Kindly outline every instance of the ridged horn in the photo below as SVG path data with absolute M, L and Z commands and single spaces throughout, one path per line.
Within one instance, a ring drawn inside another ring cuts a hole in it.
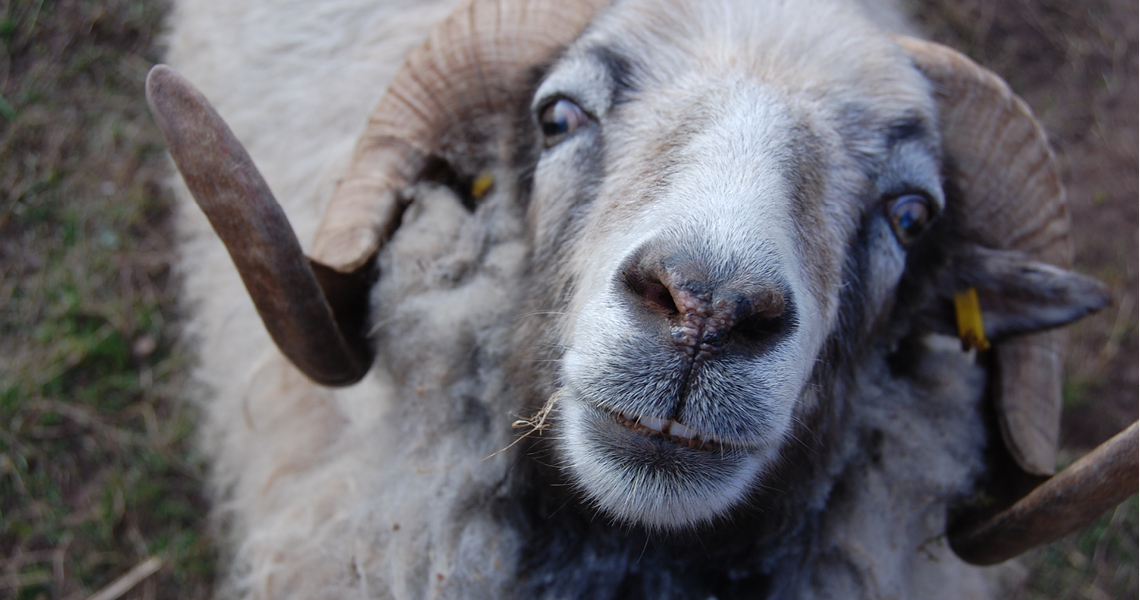
M 531 0 L 469 0 L 461 4 L 443 23 L 436 27 L 425 44 L 413 52 L 371 114 L 365 132 L 359 140 L 346 175 L 336 188 L 313 244 L 313 258 L 345 274 L 364 266 L 396 227 L 402 210 L 398 194 L 403 187 L 416 180 L 449 133 L 476 114 L 490 114 L 514 107 L 520 93 L 526 92 L 529 72 L 575 38 L 599 8 L 611 0 L 578 0 L 562 2 Z
M 1011 507 L 965 531 L 955 532 L 948 536 L 951 547 L 963 560 L 978 565 L 991 565 L 1006 561 L 1036 546 L 1050 542 L 1083 527 L 1136 492 L 1138 481 L 1138 424 L 1134 424 L 1038 487 Z
M 1026 105 L 1002 79 L 949 47 L 900 35 L 896 41 L 931 82 L 939 110 L 944 152 L 952 168 L 953 184 L 961 190 L 971 237 L 987 248 L 1018 250 L 1037 260 L 1067 269 L 1073 260 L 1069 218 L 1058 170 L 1045 134 Z M 1054 474 L 1060 426 L 1062 353 L 1066 340 L 1064 332 L 1048 331 L 1003 341 L 996 346 L 999 379 L 997 405 L 1004 442 L 1020 468 L 1033 475 Z
M 367 295 L 359 293 L 359 281 L 308 262 L 286 217 L 247 152 L 205 97 L 182 77 L 165 65 L 156 65 L 147 76 L 146 95 L 153 117 L 166 141 L 168 149 L 189 190 L 226 247 L 272 339 L 290 361 L 315 382 L 330 386 L 348 385 L 361 379 L 373 362 L 362 323 L 356 322 L 362 307 L 342 306 L 341 298 L 350 304 Z

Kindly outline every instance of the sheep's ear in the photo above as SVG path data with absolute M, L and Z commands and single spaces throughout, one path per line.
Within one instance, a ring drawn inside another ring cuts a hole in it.
M 1097 280 L 1032 259 L 1020 252 L 974 248 L 970 255 L 956 260 L 954 294 L 951 299 L 957 308 L 954 314 L 955 325 L 959 333 L 964 325 L 962 311 L 970 312 L 972 299 L 962 295 L 972 289 L 976 291 L 977 303 L 985 336 L 989 341 L 1001 342 L 1015 336 L 1039 332 L 1068 324 L 1106 306 L 1110 301 L 1107 287 Z
M 1026 105 L 1000 78 L 951 48 L 901 35 L 895 40 L 929 82 L 937 108 L 943 149 L 947 190 L 957 206 L 948 208 L 963 216 L 960 233 L 971 243 L 987 248 L 1020 252 L 1037 262 L 1068 270 L 1072 258 L 1068 214 L 1057 168 L 1045 134 Z M 1060 372 L 1064 338 L 1060 332 L 1053 331 L 1012 338 L 995 344 L 998 413 L 1006 446 L 1022 470 L 1035 475 L 1053 474 L 1060 422 L 1061 400 Z M 996 294 L 1005 308 L 995 309 L 992 320 L 997 329 L 1026 330 L 1030 324 L 1065 322 L 1065 317 L 1083 313 L 1071 305 L 1096 305 L 1096 301 L 1059 302 L 1070 307 L 1059 311 L 1025 299 L 1048 297 L 1046 284 L 1040 295 L 1026 295 L 1036 277 L 1018 277 L 1023 284 L 1002 287 L 1010 293 Z M 1082 285 L 1068 285 L 1066 277 L 1047 277 L 1076 298 L 1085 295 L 1074 291 Z M 1058 273 L 1033 267 L 1029 273 Z M 994 264 L 995 272 L 1010 272 Z M 1021 312 L 1017 315 L 1008 309 L 1016 306 Z
M 992 342 L 998 370 L 990 376 L 997 379 L 995 399 L 1003 441 L 1020 469 L 1032 475 L 1048 475 L 1053 472 L 1059 432 L 1063 362 L 1064 332 L 1054 330 L 1109 305 L 1110 297 L 1107 287 L 1095 279 L 1033 259 L 1024 253 L 1013 250 L 994 250 L 976 246 L 965 249 L 950 259 L 946 275 L 937 287 L 939 296 L 927 325 L 935 330 L 962 338 L 964 347 L 972 345 L 987 350 Z

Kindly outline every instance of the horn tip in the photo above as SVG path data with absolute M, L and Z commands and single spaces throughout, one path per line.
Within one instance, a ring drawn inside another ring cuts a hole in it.
M 175 70 L 165 64 L 159 63 L 153 66 L 147 73 L 145 85 L 145 90 L 148 101 L 152 101 L 160 91 L 161 87 L 165 84 L 175 79 L 181 79 Z
M 357 271 L 371 260 L 381 246 L 379 233 L 370 226 L 355 226 L 340 229 L 320 231 L 314 243 L 310 258 L 341 273 L 351 273 Z
M 169 143 L 176 130 L 183 126 L 177 115 L 182 115 L 202 112 L 202 107 L 210 104 L 199 91 L 176 71 L 166 64 L 156 64 L 150 70 L 146 78 L 145 91 L 147 102 L 156 123 Z

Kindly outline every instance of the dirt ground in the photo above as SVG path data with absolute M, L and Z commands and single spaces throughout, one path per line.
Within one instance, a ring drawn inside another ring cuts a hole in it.
M 217 557 L 205 516 L 202 465 L 193 448 L 194 409 L 182 402 L 191 351 L 182 345 L 169 195 L 161 184 L 166 174 L 160 137 L 151 125 L 143 97 L 143 79 L 149 66 L 162 57 L 161 31 L 169 0 L 0 0 L 0 357 L 0 598 L 84 598 L 132 570 L 158 566 L 123 598 L 199 598 L 208 596 Z M 934 39 L 960 49 L 1007 79 L 1045 125 L 1064 172 L 1072 217 L 1077 269 L 1109 283 L 1113 306 L 1073 327 L 1066 373 L 1062 464 L 1070 461 L 1137 419 L 1138 395 L 1138 58 L 1138 8 L 1135 0 L 912 0 L 915 20 Z M 1018 598 L 1135 598 L 1137 594 L 1137 501 L 1136 497 L 1084 530 L 1030 554 L 1021 561 L 1030 578 Z

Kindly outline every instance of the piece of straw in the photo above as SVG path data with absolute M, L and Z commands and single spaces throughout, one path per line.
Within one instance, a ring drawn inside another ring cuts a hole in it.
M 162 568 L 163 560 L 157 557 L 152 557 L 138 565 L 112 583 L 88 598 L 88 600 L 117 600 L 136 585 Z

